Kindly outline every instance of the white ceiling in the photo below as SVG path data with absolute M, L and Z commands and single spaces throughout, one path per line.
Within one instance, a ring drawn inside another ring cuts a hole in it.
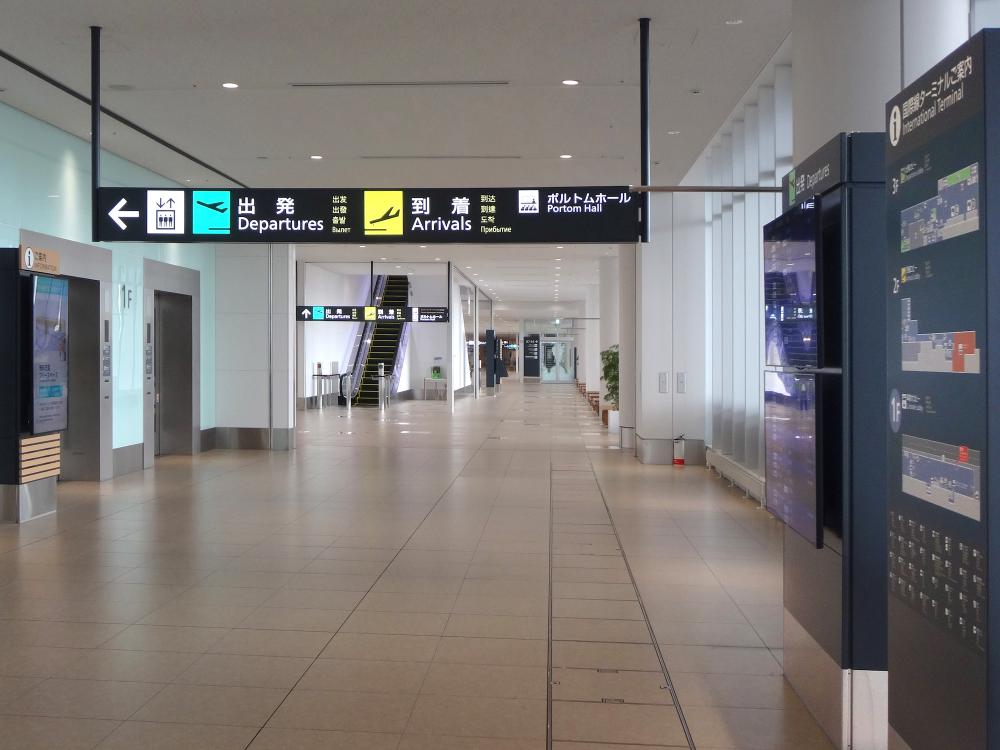
M 790 31 L 790 0 L 301 0 L 163 1 L 127 0 L 5 0 L 0 29 L 0 48 L 85 94 L 89 91 L 89 25 L 103 25 L 103 104 L 250 186 L 467 186 L 629 184 L 639 180 L 638 17 L 652 17 L 651 73 L 653 182 L 672 183 L 681 178 Z M 597 282 L 597 259 L 615 247 L 468 246 L 368 249 L 336 247 L 320 248 L 338 259 L 387 256 L 443 257 L 482 274 L 505 303 L 552 303 L 554 257 L 563 257 L 561 298 L 581 300 L 583 286 Z M 1 60 L 0 100 L 87 139 L 90 110 L 80 102 Z M 181 183 L 223 185 L 225 180 L 105 118 L 104 147 Z M 358 85 L 334 88 L 293 88 L 290 83 L 364 83 L 509 82 L 502 84 L 415 86 Z M 238 81 L 240 89 L 222 90 L 224 81 Z M 565 78 L 579 79 L 579 87 L 561 85 Z

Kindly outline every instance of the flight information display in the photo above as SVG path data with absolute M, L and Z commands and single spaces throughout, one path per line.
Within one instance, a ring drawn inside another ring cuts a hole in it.
M 773 372 L 765 372 L 765 425 L 765 488 L 767 509 L 812 543 L 817 544 L 819 533 L 817 491 L 817 442 L 816 375 Z
M 765 365 L 773 367 L 809 368 L 818 366 L 817 289 L 816 258 L 816 210 L 811 202 L 793 209 L 764 228 L 764 240 Z

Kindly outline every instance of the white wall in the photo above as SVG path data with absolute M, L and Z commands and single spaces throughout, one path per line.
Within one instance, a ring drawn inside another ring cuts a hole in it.
M 903 57 L 902 61 L 904 82 L 907 86 L 949 53 L 968 39 L 970 19 L 970 0 L 902 0 Z
M 899 0 L 794 0 L 792 15 L 792 38 L 795 115 L 794 120 L 794 156 L 797 164 L 841 131 L 883 131 L 884 105 L 901 87 L 901 17 Z
M 409 326 L 409 340 L 404 363 L 404 372 L 400 379 L 399 391 L 413 389 L 417 397 L 422 397 L 423 379 L 431 376 L 432 367 L 437 364 L 447 370 L 448 325 L 437 323 L 414 323 Z M 411 290 L 410 305 L 447 306 L 446 287 L 442 277 L 422 275 L 410 276 Z M 435 361 L 436 356 L 442 359 Z M 404 388 L 404 376 L 406 384 Z
M 316 395 L 317 380 L 313 377 L 317 361 L 322 363 L 324 374 L 332 374 L 330 370 L 331 362 L 337 363 L 339 373 L 351 366 L 349 360 L 357 334 L 364 323 L 333 322 L 321 323 L 300 322 L 296 324 L 301 331 L 300 339 L 302 348 L 297 378 L 297 392 L 300 397 Z M 299 262 L 298 275 L 301 292 L 299 305 L 367 305 L 370 290 L 370 279 L 368 275 L 340 273 L 317 264 Z
M 290 428 L 294 425 L 294 246 L 282 245 L 234 244 L 218 246 L 216 253 L 217 270 L 215 328 L 217 350 L 216 391 L 217 426 L 255 428 L 265 427 Z M 270 252 L 271 284 L 268 288 Z M 271 383 L 270 400 L 268 393 L 269 379 Z M 269 356 L 271 360 L 270 374 L 268 368 Z

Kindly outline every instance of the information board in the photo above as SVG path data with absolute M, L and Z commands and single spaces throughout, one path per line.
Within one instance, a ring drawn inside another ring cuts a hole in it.
M 413 307 L 348 306 L 296 306 L 296 320 L 308 322 L 376 322 L 381 321 L 392 322 L 449 322 L 449 312 L 447 307 L 437 306 Z
M 637 241 L 640 199 L 625 186 L 591 186 L 587 187 L 350 189 L 194 189 L 100 188 L 98 235 L 99 241 L 289 243 L 629 243 Z
M 886 172 L 888 245 L 888 350 L 889 662 L 890 724 L 913 750 L 936 750 L 946 747 L 972 750 L 995 746 L 996 737 L 987 744 L 989 626 L 988 621 L 987 444 L 990 404 L 986 374 L 988 302 L 989 297 L 984 178 L 988 162 L 985 100 L 987 74 L 983 35 L 975 36 L 887 104 Z
M 529 334 L 524 337 L 524 377 L 540 377 L 540 338 L 539 334 Z
M 68 279 L 36 275 L 31 277 L 32 285 L 32 434 L 40 434 L 66 429 L 68 410 L 68 355 L 67 346 L 68 324 Z

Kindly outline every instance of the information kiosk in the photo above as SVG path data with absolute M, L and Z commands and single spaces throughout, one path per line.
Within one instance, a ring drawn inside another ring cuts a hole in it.
M 886 733 L 885 477 L 883 463 L 872 458 L 885 454 L 885 437 L 872 423 L 885 404 L 884 216 L 883 135 L 876 133 L 841 134 L 795 168 L 783 181 L 784 214 L 764 228 L 765 428 L 766 508 L 784 521 L 784 667 L 786 676 L 838 747 L 882 747 Z

